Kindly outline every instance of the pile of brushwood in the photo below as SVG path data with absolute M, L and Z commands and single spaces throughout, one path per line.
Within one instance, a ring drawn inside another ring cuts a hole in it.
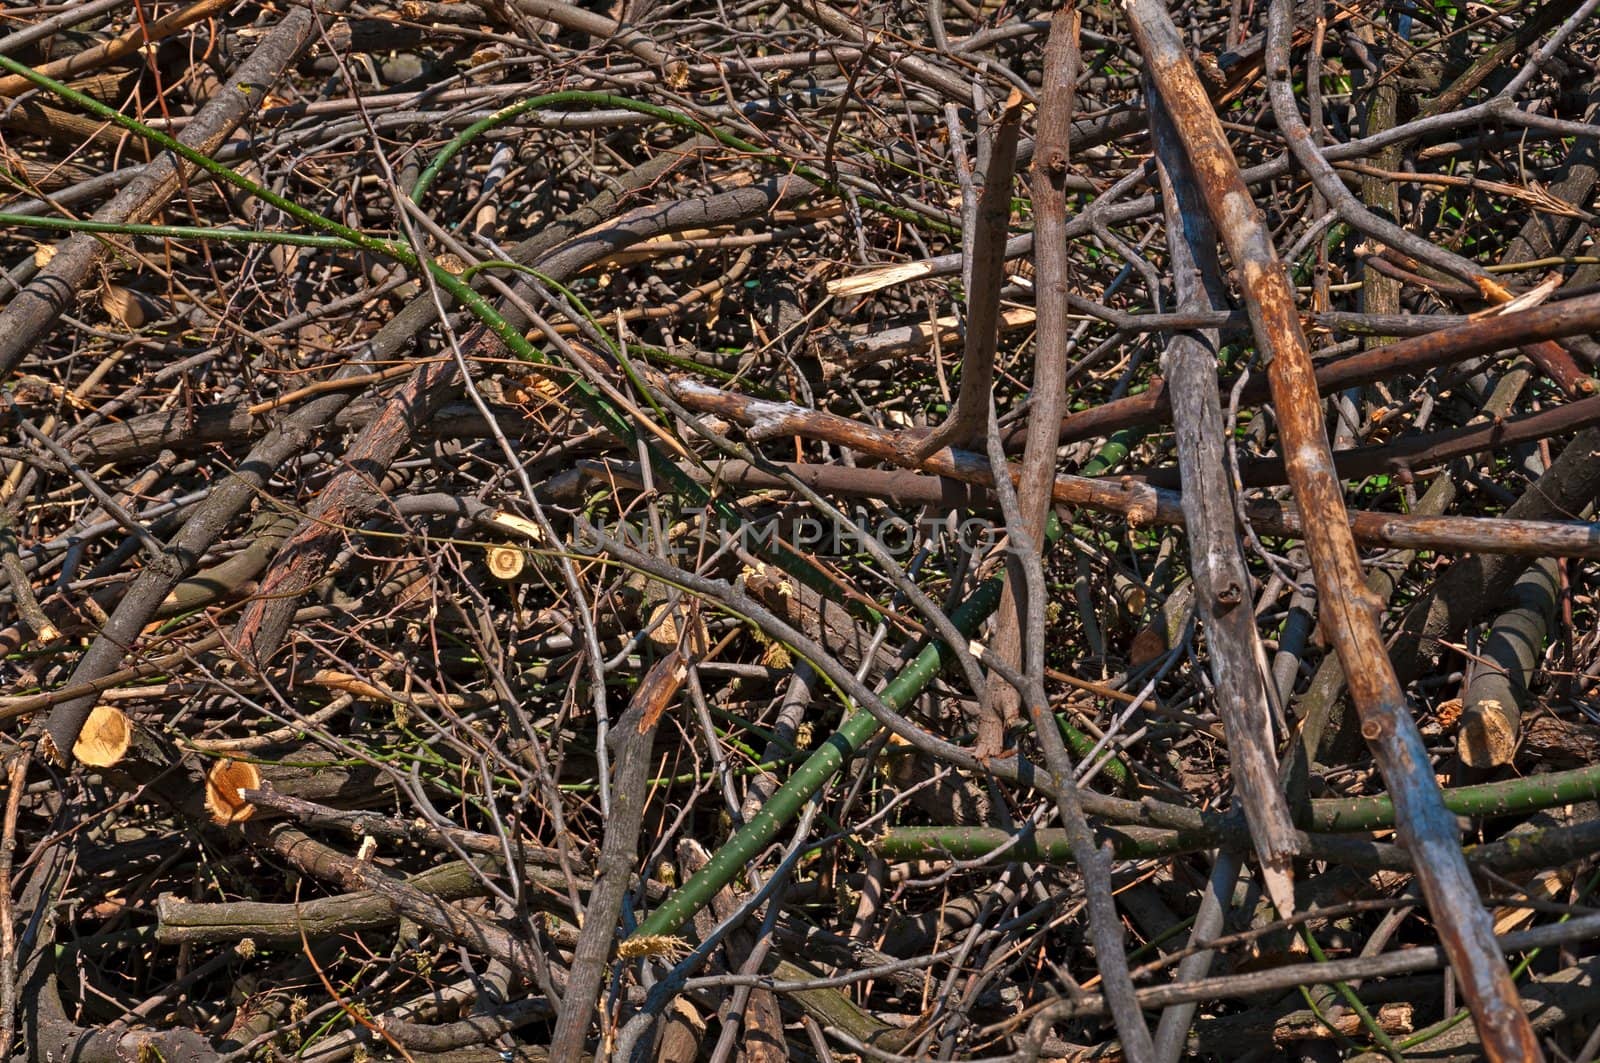
M 1595 0 L 1213 1 L 761 0 L 5 0 L 0 35 L 0 1059 L 111 1061 L 1046 1060 L 1594 1060 L 1600 1056 L 1600 417 L 1600 29 Z

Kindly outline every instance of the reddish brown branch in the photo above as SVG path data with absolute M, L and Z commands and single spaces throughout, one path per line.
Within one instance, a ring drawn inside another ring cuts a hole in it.
M 1470 322 L 1404 340 L 1316 367 L 1315 380 L 1320 391 L 1329 392 L 1505 351 L 1536 342 L 1600 332 L 1600 295 L 1591 295 L 1559 303 Z M 1107 435 L 1122 428 L 1161 423 L 1171 417 L 1170 397 L 1163 381 L 1144 393 L 1100 405 L 1062 419 L 1061 440 L 1067 442 Z M 1270 395 L 1266 379 L 1248 381 L 1241 394 L 1242 402 L 1260 402 Z M 1014 427 L 1005 438 L 1009 450 L 1021 446 L 1025 427 Z
M 1410 714 L 1377 625 L 1380 605 L 1366 588 L 1324 428 L 1320 397 L 1287 275 L 1177 31 L 1160 0 L 1124 0 L 1124 10 L 1157 91 L 1173 117 L 1185 155 L 1240 279 L 1260 357 L 1266 362 L 1287 470 L 1305 521 L 1306 543 L 1319 593 L 1322 627 L 1340 657 L 1369 743 L 1395 803 L 1400 835 L 1417 860 L 1418 878 L 1491 1060 L 1534 1060 L 1542 1057 L 1462 854 L 1455 819 L 1445 808 L 1426 748 Z
M 1600 558 L 1600 528 L 1588 523 L 1382 514 L 1357 510 L 1345 512 L 1353 536 L 1374 545 L 1454 552 Z M 748 397 L 683 378 L 666 382 L 674 397 L 691 410 L 722 416 L 747 426 L 752 437 L 791 436 L 830 442 L 885 461 L 903 460 L 896 434 L 834 414 Z M 947 447 L 924 460 L 919 467 L 938 476 L 911 480 L 902 472 L 795 465 L 778 466 L 831 491 L 872 496 L 895 493 L 905 501 L 938 506 L 949 496 L 943 477 L 978 486 L 992 485 L 992 468 L 984 456 Z M 1181 495 L 1129 476 L 1107 479 L 1057 474 L 1051 494 L 1056 502 L 1119 514 L 1134 524 L 1185 524 Z M 1304 539 L 1306 526 L 1299 511 L 1292 506 L 1268 499 L 1247 502 L 1244 513 L 1259 533 Z M 740 467 L 728 471 L 729 482 L 775 487 L 782 482 L 768 474 Z M 1009 472 L 1015 481 L 1021 472 L 1013 465 Z

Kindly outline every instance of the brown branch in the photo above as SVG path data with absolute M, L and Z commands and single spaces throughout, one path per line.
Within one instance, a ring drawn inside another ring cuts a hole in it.
M 982 439 L 987 428 L 995 370 L 994 361 L 999 342 L 1000 296 L 1005 281 L 1005 248 L 1011 213 L 1012 191 L 1023 99 L 1019 91 L 1013 90 L 988 138 L 988 163 L 981 176 L 983 185 L 978 197 L 974 230 L 970 237 L 970 264 L 966 297 L 965 336 L 960 389 L 954 406 L 945 422 L 926 436 L 909 441 L 906 447 L 914 462 L 946 446 L 972 446 Z
M 16 928 L 12 906 L 12 872 L 17 839 L 17 825 L 30 757 L 24 752 L 16 752 L 5 760 L 6 794 L 3 815 L 0 819 L 0 1058 L 10 1058 L 16 1030 L 13 1020 L 16 1013 L 18 964 Z
M 231 0 L 197 0 L 197 2 L 147 23 L 141 18 L 136 18 L 135 25 L 115 38 L 67 57 L 35 67 L 36 72 L 60 81 L 70 81 L 88 71 L 134 54 L 147 44 L 161 40 L 200 20 L 211 16 L 229 6 Z M 0 97 L 9 98 L 31 90 L 34 84 L 22 75 L 10 75 L 0 79 Z
M 1216 373 L 1217 333 L 1174 335 L 1163 356 L 1170 381 L 1192 575 L 1199 615 L 1207 640 L 1209 667 L 1216 686 L 1215 707 L 1226 729 L 1233 784 L 1247 817 L 1269 897 L 1283 917 L 1294 909 L 1293 860 L 1296 847 L 1293 823 L 1281 788 L 1266 681 L 1266 660 L 1252 610 L 1252 585 L 1236 527 L 1234 497 L 1224 448 L 1228 446 Z M 1196 311 L 1222 307 L 1225 298 L 1216 237 L 1182 155 L 1179 140 L 1159 96 L 1152 94 L 1149 104 L 1166 215 L 1167 238 L 1179 310 Z
M 659 660 L 641 680 L 632 700 L 610 734 L 615 746 L 606 831 L 597 862 L 597 878 L 586 907 L 559 1018 L 549 1049 L 553 1059 L 577 1059 L 582 1054 L 615 943 L 619 914 L 636 869 L 656 720 L 675 697 L 686 676 L 685 656 L 675 649 Z
M 1529 414 L 1402 439 L 1389 443 L 1338 451 L 1334 457 L 1338 478 L 1349 480 L 1380 474 L 1412 475 L 1459 458 L 1580 431 L 1600 423 L 1600 396 L 1594 396 Z M 1286 482 L 1286 462 L 1277 458 L 1251 458 L 1240 461 L 1240 477 L 1245 486 L 1266 486 Z M 1149 476 L 1151 483 L 1172 484 L 1179 482 L 1169 471 Z
M 1041 546 L 1055 475 L 1059 411 L 1064 400 L 1071 329 L 1067 299 L 1070 267 L 1066 237 L 1066 191 L 1062 182 L 1070 162 L 1070 132 L 1078 67 L 1081 15 L 1070 5 L 1055 13 L 1045 52 L 1038 135 L 1029 183 L 1035 226 L 1037 337 L 1029 433 L 1017 483 L 1017 503 L 1026 540 L 1036 549 Z M 1008 683 L 989 683 L 977 722 L 976 748 L 994 756 L 1003 748 L 1004 733 L 1019 720 L 1020 693 Z M 1006 665 L 1016 668 L 1021 662 L 1024 609 L 1043 610 L 1045 602 L 1022 601 L 1015 579 L 1006 582 L 996 616 L 990 651 Z M 962 441 L 953 433 L 939 432 L 928 443 L 942 438 L 958 446 Z M 982 410 L 986 421 L 989 399 L 984 396 Z
M 1319 390 L 1328 392 L 1506 351 L 1538 341 L 1590 334 L 1600 330 L 1600 296 L 1593 295 L 1452 326 L 1316 366 L 1315 377 Z M 1109 434 L 1121 428 L 1158 424 L 1172 416 L 1167 384 L 1159 382 L 1141 395 L 1115 400 L 1062 419 L 1062 442 L 1076 441 Z M 1259 379 L 1247 382 L 1241 394 L 1241 402 L 1259 402 L 1270 396 L 1267 381 Z M 1007 434 L 1008 450 L 1020 446 L 1025 429 L 1018 427 Z
M 1160 0 L 1124 0 L 1124 10 L 1157 90 L 1170 112 L 1207 207 L 1238 270 L 1260 356 L 1266 361 L 1287 469 L 1306 523 L 1306 542 L 1318 588 L 1322 626 L 1344 666 L 1366 736 L 1398 810 L 1397 827 L 1418 862 L 1418 878 L 1491 1060 L 1534 1060 L 1542 1057 L 1492 933 L 1492 925 L 1461 854 L 1457 824 L 1444 805 L 1425 745 L 1410 714 L 1377 625 L 1379 605 L 1366 589 L 1323 425 L 1320 398 L 1287 276 L 1182 42 Z
M 1481 518 L 1437 517 L 1346 511 L 1344 515 L 1355 538 L 1372 544 L 1471 553 L 1501 553 L 1530 556 L 1551 555 L 1600 558 L 1600 530 L 1591 524 Z M 830 442 L 885 461 L 905 461 L 898 434 L 830 413 L 745 396 L 676 377 L 664 385 L 678 401 L 693 410 L 723 416 L 747 426 L 751 437 L 793 436 Z M 1089 507 L 1122 516 L 1134 524 L 1182 525 L 1185 520 L 1181 495 L 1131 477 L 1093 478 L 1058 474 L 1051 492 L 1056 503 Z M 992 486 L 993 468 L 984 456 L 946 447 L 920 463 L 921 470 L 973 485 Z M 1274 500 L 1256 500 L 1245 504 L 1245 513 L 1260 533 L 1305 539 L 1306 523 L 1298 509 Z M 880 470 L 840 470 L 828 479 L 834 490 L 871 491 L 881 484 L 893 484 L 896 490 L 910 491 L 904 481 Z M 908 497 L 935 499 L 931 484 L 927 492 Z M 1014 481 L 1021 475 L 1016 465 L 1007 468 Z

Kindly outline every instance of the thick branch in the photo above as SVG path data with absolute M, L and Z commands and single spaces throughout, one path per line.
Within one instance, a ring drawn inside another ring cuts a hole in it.
M 1306 522 L 1306 542 L 1319 592 L 1323 628 L 1345 667 L 1367 739 L 1398 808 L 1400 834 L 1418 861 L 1418 877 L 1492 1061 L 1542 1058 L 1461 852 L 1456 822 L 1443 805 L 1428 753 L 1406 704 L 1377 625 L 1378 605 L 1366 589 L 1323 425 L 1320 398 L 1287 276 L 1175 27 L 1160 0 L 1125 0 L 1124 8 L 1152 78 L 1174 121 L 1211 215 L 1238 270 L 1260 356 L 1266 361 L 1289 475 Z

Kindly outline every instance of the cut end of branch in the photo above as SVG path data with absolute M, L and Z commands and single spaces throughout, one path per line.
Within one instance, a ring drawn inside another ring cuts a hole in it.
M 132 727 L 125 714 L 120 710 L 108 705 L 98 705 L 92 711 L 73 748 L 74 758 L 85 765 L 104 768 L 114 766 L 126 755 L 132 739 Z
M 490 518 L 490 523 L 506 530 L 526 537 L 534 542 L 542 542 L 545 538 L 541 527 L 535 522 L 504 510 L 496 510 Z
M 224 759 L 217 762 L 207 774 L 206 806 L 215 823 L 225 826 L 245 822 L 255 813 L 255 806 L 243 798 L 243 790 L 261 789 L 261 774 L 254 764 Z
M 680 602 L 675 606 L 670 602 L 664 601 L 657 604 L 652 610 L 647 621 L 649 628 L 648 640 L 664 653 L 677 650 L 683 630 L 683 624 L 687 622 L 687 611 Z M 689 630 L 690 648 L 702 652 L 709 644 L 709 633 L 703 622 L 696 617 L 694 626 Z
M 66 767 L 66 760 L 50 734 L 46 733 L 40 736 L 38 743 L 38 753 L 47 760 L 59 767 Z
M 1472 279 L 1485 299 L 1498 304 L 1511 302 L 1514 298 L 1511 292 L 1487 275 L 1480 275 Z
M 1295 915 L 1294 886 L 1291 859 L 1283 856 L 1267 857 L 1263 856 L 1261 862 L 1263 883 L 1269 898 L 1281 919 L 1290 919 Z
M 1457 737 L 1458 752 L 1464 763 L 1474 768 L 1487 768 L 1503 766 L 1512 762 L 1516 749 L 1518 733 L 1517 722 L 1497 700 L 1484 700 L 1471 707 L 1462 716 Z
M 687 954 L 687 942 L 680 937 L 669 935 L 636 935 L 623 940 L 618 947 L 618 958 L 628 960 L 648 957 L 665 959 L 670 962 L 680 959 Z
M 913 262 L 882 267 L 827 282 L 827 291 L 830 296 L 846 296 L 867 294 L 881 289 L 927 276 L 933 271 L 926 262 Z
M 526 566 L 526 557 L 522 549 L 512 544 L 493 544 L 485 548 L 485 562 L 490 573 L 497 579 L 504 581 L 512 581 L 521 575 Z
M 129 329 L 137 329 L 152 321 L 158 320 L 166 316 L 165 309 L 158 300 L 135 289 L 120 284 L 106 284 L 102 290 L 101 304 L 108 317 Z
M 671 704 L 687 675 L 687 665 L 683 654 L 674 647 L 650 669 L 634 693 L 633 702 L 642 709 L 637 728 L 639 734 L 644 734 L 654 728 L 662 715 Z

